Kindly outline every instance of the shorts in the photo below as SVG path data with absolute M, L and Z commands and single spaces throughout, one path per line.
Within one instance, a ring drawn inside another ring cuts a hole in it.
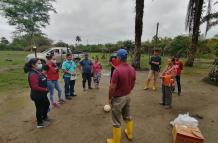
M 159 73 L 160 72 L 156 71 L 150 70 L 148 74 L 148 80 L 151 80 L 152 79 L 156 81 L 158 79 Z

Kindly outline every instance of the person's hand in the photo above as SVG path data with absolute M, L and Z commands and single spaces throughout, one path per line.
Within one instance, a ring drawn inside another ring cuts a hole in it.
M 75 76 L 76 76 L 76 73 L 74 73 L 70 75 Z

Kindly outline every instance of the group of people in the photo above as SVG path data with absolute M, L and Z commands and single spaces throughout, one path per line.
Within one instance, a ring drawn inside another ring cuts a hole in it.
M 50 121 L 47 115 L 49 108 L 51 102 L 54 107 L 57 107 L 66 100 L 70 100 L 77 95 L 74 88 L 79 70 L 82 74 L 82 82 L 83 90 L 86 91 L 86 83 L 88 80 L 88 89 L 92 89 L 91 83 L 92 81 L 92 76 L 96 88 L 99 88 L 99 85 L 101 77 L 102 66 L 99 61 L 98 57 L 93 61 L 88 58 L 88 54 L 85 54 L 85 58 L 79 62 L 73 61 L 73 54 L 67 54 L 66 59 L 63 63 L 61 68 L 62 72 L 63 70 L 65 100 L 62 96 L 62 90 L 58 80 L 59 78 L 59 69 L 56 65 L 56 62 L 53 55 L 47 55 L 47 63 L 43 66 L 40 60 L 36 58 L 32 59 L 25 65 L 24 69 L 27 74 L 28 72 L 28 79 L 31 90 L 31 99 L 34 101 L 36 108 L 37 128 L 46 127 Z M 112 114 L 113 128 L 113 137 L 108 139 L 107 138 L 107 143 L 120 143 L 121 139 L 121 120 L 124 119 L 126 123 L 126 127 L 124 131 L 128 139 L 132 141 L 133 135 L 133 121 L 130 112 L 130 94 L 133 89 L 135 85 L 136 77 L 136 72 L 134 68 L 127 63 L 128 53 L 125 49 L 119 49 L 114 56 L 112 56 L 110 60 L 111 68 L 111 76 L 108 101 L 111 107 Z M 168 109 L 172 107 L 172 92 L 174 89 L 175 84 L 174 80 L 176 80 L 178 88 L 178 96 L 181 92 L 180 76 L 183 69 L 183 63 L 179 59 L 179 57 L 175 57 L 171 59 L 168 59 L 167 65 L 164 69 L 160 75 L 160 67 L 161 63 L 160 50 L 156 49 L 153 55 L 150 59 L 149 63 L 151 66 L 145 86 L 144 90 L 148 90 L 150 82 L 153 80 L 152 90 L 156 90 L 157 86 L 157 80 L 159 76 L 162 80 L 162 101 L 160 104 L 165 106 Z M 58 102 L 55 102 L 54 95 L 54 89 L 57 89 L 58 93 Z M 47 96 L 47 95 L 48 91 L 50 95 L 50 103 Z
M 29 62 L 25 64 L 24 69 L 25 73 L 28 73 L 28 80 L 31 91 L 30 95 L 35 104 L 36 108 L 37 128 L 47 127 L 50 121 L 47 114 L 50 109 L 50 103 L 51 103 L 53 107 L 57 108 L 67 100 L 71 100 L 75 95 L 76 97 L 75 87 L 77 77 L 80 70 L 82 74 L 82 80 L 83 90 L 86 91 L 86 83 L 88 80 L 88 89 L 92 89 L 91 82 L 92 84 L 92 77 L 95 86 L 98 90 L 101 77 L 102 67 L 97 56 L 95 57 L 94 61 L 90 60 L 87 53 L 82 61 L 78 62 L 74 59 L 72 54 L 68 53 L 66 56 L 66 60 L 63 63 L 61 69 L 63 71 L 64 87 L 65 99 L 62 95 L 62 90 L 61 86 L 59 82 L 60 74 L 60 70 L 56 63 L 54 55 L 52 54 L 46 56 L 46 64 L 42 64 L 41 60 L 36 58 L 30 60 Z M 55 102 L 54 93 L 55 88 L 58 92 L 58 100 Z M 49 92 L 50 101 L 47 96 Z
M 162 102 L 159 103 L 164 106 L 165 106 L 166 109 L 168 109 L 172 108 L 172 93 L 174 92 L 175 88 L 175 80 L 178 90 L 178 94 L 180 97 L 181 93 L 181 81 L 180 83 L 181 76 L 181 72 L 183 69 L 183 63 L 180 59 L 179 56 L 174 56 L 173 58 L 169 58 L 167 61 L 167 65 L 166 66 L 161 73 L 160 72 L 161 59 L 160 55 L 161 51 L 159 49 L 155 49 L 154 52 L 153 56 L 150 58 L 150 62 L 149 63 L 151 67 L 149 71 L 147 81 L 146 79 L 144 90 L 148 90 L 149 88 L 149 84 L 153 78 L 153 82 L 152 89 L 155 90 L 156 90 L 158 76 L 159 77 L 162 79 Z

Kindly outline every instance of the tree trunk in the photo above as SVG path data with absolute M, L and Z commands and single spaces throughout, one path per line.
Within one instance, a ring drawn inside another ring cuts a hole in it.
M 192 41 L 190 48 L 189 46 L 188 54 L 188 58 L 185 64 L 186 66 L 193 67 L 195 58 L 196 56 L 197 49 L 198 43 L 199 34 L 200 26 L 200 22 L 202 14 L 204 0 L 198 0 L 198 2 L 197 2 L 195 7 L 194 22 L 193 26 Z
M 143 21 L 144 5 L 144 0 L 136 0 L 136 9 L 135 26 L 135 45 L 133 57 L 132 64 L 136 69 L 140 69 L 140 65 L 141 53 L 141 40 L 143 28 Z

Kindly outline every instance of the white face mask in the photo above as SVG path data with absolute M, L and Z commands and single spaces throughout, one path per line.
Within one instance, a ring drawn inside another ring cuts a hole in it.
M 36 68 L 37 70 L 41 70 L 42 68 L 42 64 L 36 64 Z

